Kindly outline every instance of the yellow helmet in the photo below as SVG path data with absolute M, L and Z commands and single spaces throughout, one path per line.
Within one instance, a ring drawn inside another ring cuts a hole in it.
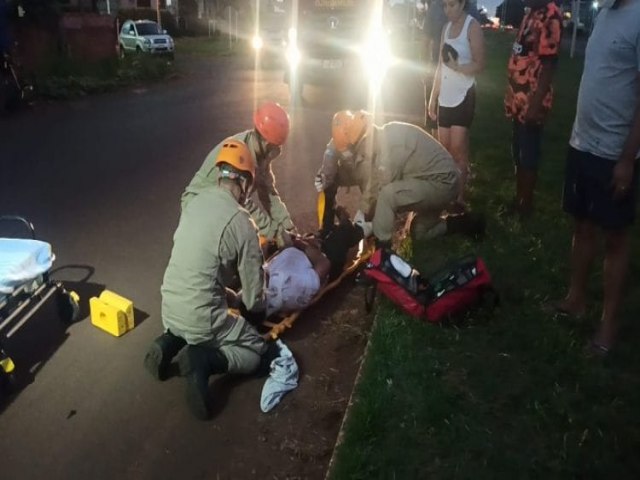
M 349 110 L 344 110 L 336 113 L 333 118 L 332 123 L 332 138 L 335 146 L 338 152 L 343 152 L 356 145 L 364 137 L 371 122 L 371 116 L 368 112 L 361 110 L 354 113 Z
M 251 183 L 255 182 L 256 166 L 252 155 L 249 149 L 245 143 L 232 137 L 225 139 L 216 160 L 215 165 L 219 167 L 223 165 L 228 165 L 239 174 L 247 174 L 250 178 Z

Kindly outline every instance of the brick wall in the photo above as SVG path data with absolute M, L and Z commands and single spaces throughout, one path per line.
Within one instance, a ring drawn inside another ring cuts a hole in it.
M 60 20 L 60 32 L 63 48 L 70 57 L 77 60 L 94 61 L 115 57 L 117 53 L 117 40 L 116 21 L 114 17 L 92 13 L 64 13 Z

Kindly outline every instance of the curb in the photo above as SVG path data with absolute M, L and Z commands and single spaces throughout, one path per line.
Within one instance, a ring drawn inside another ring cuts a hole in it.
M 371 335 L 376 327 L 378 319 L 378 313 L 376 310 L 372 323 L 365 348 L 362 355 L 362 359 L 355 378 L 353 386 L 347 405 L 333 449 L 332 453 L 326 472 L 324 479 L 329 480 L 335 467 L 337 449 L 342 443 L 344 439 L 344 428 L 349 417 L 349 415 L 354 404 L 353 398 L 355 393 L 356 388 L 359 383 L 362 373 L 363 367 L 367 360 L 371 342 Z

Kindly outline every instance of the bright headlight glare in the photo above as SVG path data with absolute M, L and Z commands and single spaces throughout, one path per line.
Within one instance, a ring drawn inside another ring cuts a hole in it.
M 301 58 L 301 54 L 295 43 L 290 43 L 286 51 L 286 57 L 290 67 L 295 68 L 299 63 Z
M 289 43 L 292 44 L 296 43 L 297 39 L 297 31 L 295 28 L 291 27 L 288 31 L 288 35 Z
M 264 43 L 262 38 L 258 35 L 254 35 L 256 36 L 253 36 L 251 44 L 252 44 L 252 46 L 255 50 L 259 50 L 263 47 Z
M 385 32 L 380 29 L 376 29 L 371 34 L 367 42 L 362 47 L 360 52 L 361 58 L 370 81 L 375 83 L 380 84 L 387 70 L 392 65 L 392 56 Z

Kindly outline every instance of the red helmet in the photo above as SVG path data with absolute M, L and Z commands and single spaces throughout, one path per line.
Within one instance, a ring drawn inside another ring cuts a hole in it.
M 254 124 L 255 128 L 266 141 L 270 144 L 280 146 L 284 144 L 288 136 L 290 127 L 289 117 L 285 110 L 278 104 L 274 102 L 268 102 L 261 105 L 254 114 Z

